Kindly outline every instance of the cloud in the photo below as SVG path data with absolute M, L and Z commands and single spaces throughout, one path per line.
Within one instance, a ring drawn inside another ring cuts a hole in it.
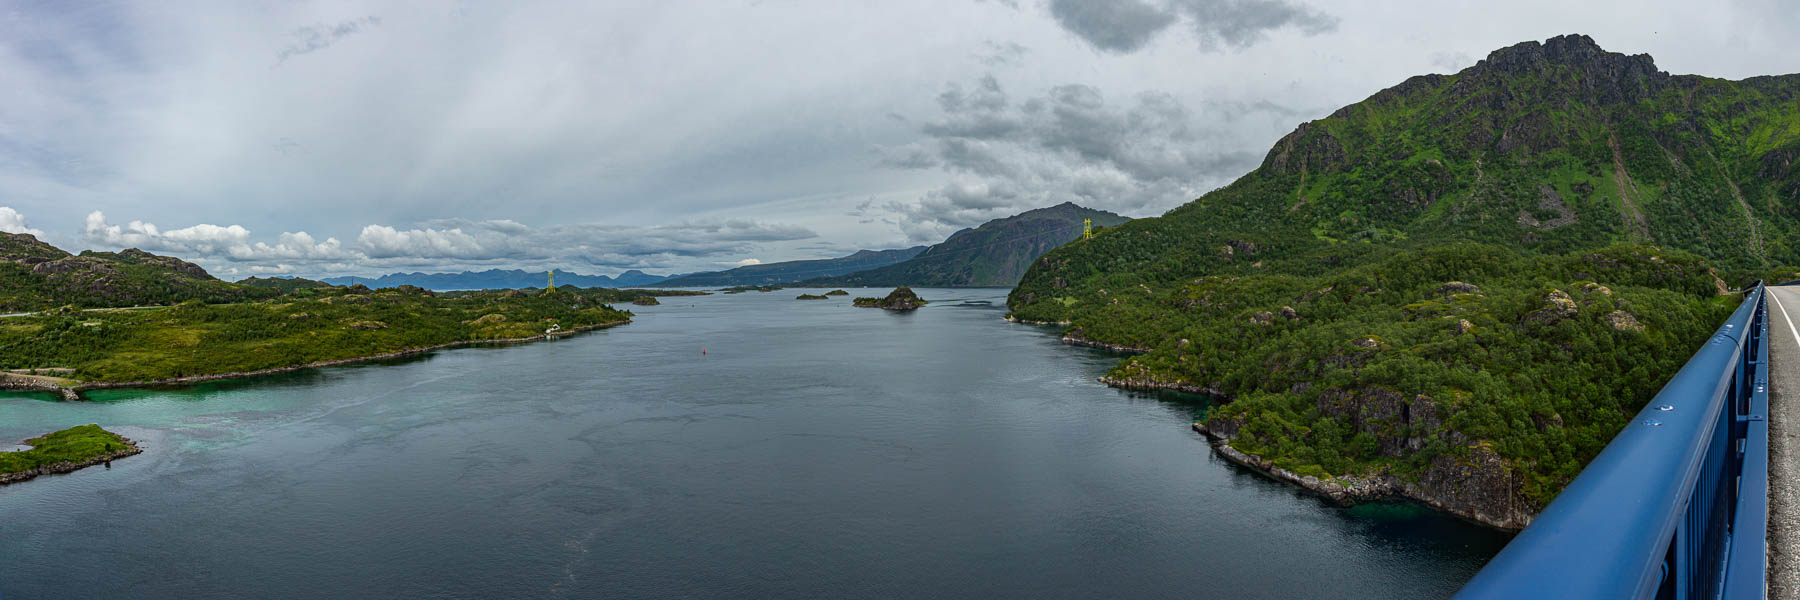
M 170 230 L 163 230 L 151 223 L 134 220 L 122 226 L 110 224 L 101 211 L 94 211 L 87 215 L 83 237 L 86 242 L 98 246 L 118 248 L 133 247 L 149 251 L 222 258 L 233 261 L 320 260 L 341 260 L 359 257 L 358 253 L 347 251 L 335 237 L 319 242 L 305 232 L 283 232 L 275 244 L 250 241 L 250 230 L 238 225 L 224 226 L 201 224 Z
M 1175 9 L 1184 15 L 1203 50 L 1216 50 L 1221 45 L 1236 49 L 1247 48 L 1265 39 L 1270 31 L 1291 27 L 1305 35 L 1316 35 L 1336 30 L 1340 20 L 1336 17 L 1299 3 L 1285 0 L 1171 0 Z
M 717 261 L 712 264 L 735 266 L 746 266 L 763 264 L 761 260 L 756 258 L 747 258 L 737 261 Z
M 321 242 L 305 232 L 282 232 L 274 243 L 252 241 L 252 232 L 241 226 L 196 225 L 168 231 L 138 219 L 123 225 L 112 225 L 101 211 L 94 211 L 87 216 L 84 239 L 88 244 L 111 248 L 134 247 L 155 252 L 173 253 L 206 264 L 245 263 L 227 267 L 229 273 L 316 273 L 408 267 L 456 268 L 483 265 L 638 268 L 667 267 L 685 259 L 700 259 L 752 252 L 762 243 L 812 239 L 818 234 L 804 227 L 740 219 L 690 222 L 650 227 L 597 224 L 564 224 L 538 228 L 511 220 L 437 219 L 406 228 L 377 224 L 365 225 L 350 245 L 331 237 Z
M 1284 0 L 1165 0 L 1153 3 L 1142 0 L 1120 0 L 1101 2 L 1082 0 L 1050 0 L 1048 7 L 1052 17 L 1063 28 L 1102 52 L 1129 54 L 1141 49 L 1178 21 L 1185 21 L 1202 51 L 1216 51 L 1224 47 L 1243 49 L 1263 40 L 1270 31 L 1291 27 L 1309 36 L 1336 30 L 1339 18 L 1301 4 Z
M 364 30 L 364 28 L 378 26 L 381 22 L 378 17 L 370 16 L 355 20 L 342 21 L 332 25 L 320 24 L 295 29 L 290 35 L 295 40 L 277 53 L 277 63 L 284 62 L 290 58 L 324 49 L 341 39 Z
M 383 258 L 402 257 L 425 258 L 480 259 L 498 257 L 500 250 L 485 247 L 471 235 L 458 228 L 442 230 L 429 228 L 423 229 L 400 230 L 384 225 L 369 225 L 364 227 L 357 239 L 360 248 L 369 258 Z
M 974 55 L 978 61 L 990 68 L 1015 67 L 1021 65 L 1025 56 L 1029 52 L 1028 48 L 1015 42 L 996 42 L 992 40 L 983 41 L 983 48 Z
M 42 231 L 30 228 L 24 216 L 10 207 L 0 205 L 0 232 L 29 234 L 40 237 L 44 235 Z
M 1476 61 L 1469 54 L 1462 52 L 1454 52 L 1439 51 L 1429 54 L 1429 64 L 1441 72 L 1453 73 L 1471 65 Z
M 1131 53 L 1140 49 L 1175 21 L 1177 15 L 1165 7 L 1156 6 L 1137 0 L 1122 0 L 1095 2 L 1084 0 L 1050 0 L 1049 9 L 1054 19 L 1065 29 L 1086 41 L 1098 50 L 1120 53 Z
M 1230 133 L 1209 129 L 1204 122 L 1234 122 L 1262 114 L 1285 120 L 1300 112 L 1265 101 L 1202 103 L 1198 112 L 1166 92 L 1143 92 L 1120 104 L 1109 103 L 1100 88 L 1077 84 L 1056 85 L 1041 95 L 1015 101 L 995 78 L 987 75 L 971 86 L 951 85 L 937 98 L 942 115 L 919 125 L 928 141 L 883 150 L 878 165 L 903 169 L 940 169 L 951 176 L 947 182 L 912 201 L 891 201 L 881 206 L 910 241 L 935 241 L 951 231 L 1032 208 L 1070 201 L 1086 206 L 1129 213 L 1182 203 L 1253 168 L 1260 158 Z M 870 208 L 866 204 L 850 215 L 863 217 Z

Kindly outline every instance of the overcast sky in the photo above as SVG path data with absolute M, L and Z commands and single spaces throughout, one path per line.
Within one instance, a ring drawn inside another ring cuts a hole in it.
M 0 3 L 0 230 L 32 233 L 69 250 L 137 247 L 194 260 L 225 279 L 268 273 L 312 276 L 519 267 L 611 274 L 627 269 L 686 272 L 932 242 L 985 220 L 1067 201 L 1137 217 L 1157 215 L 1250 171 L 1274 141 L 1296 126 L 1420 73 L 1458 71 L 1504 45 L 1584 32 L 1612 51 L 1652 54 L 1662 70 L 1730 78 L 1800 72 L 1800 12 L 1778 0 L 1712 2 L 1197 0 L 615 1 L 447 2 L 157 2 Z

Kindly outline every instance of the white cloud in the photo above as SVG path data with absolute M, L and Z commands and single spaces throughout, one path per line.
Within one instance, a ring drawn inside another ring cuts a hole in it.
M 398 230 L 392 227 L 381 225 L 370 225 L 363 228 L 357 242 L 365 253 L 372 258 L 406 257 L 475 259 L 492 257 L 490 251 L 472 236 L 457 228 L 444 230 L 426 229 Z
M 254 241 L 252 231 L 239 225 L 198 224 L 170 231 L 137 219 L 120 226 L 110 223 L 102 211 L 93 211 L 87 217 L 83 240 L 96 246 L 112 248 L 134 247 L 150 251 L 175 254 L 229 274 L 265 274 L 278 273 L 330 274 L 408 268 L 454 269 L 481 267 L 632 268 L 667 268 L 682 262 L 754 251 L 760 244 L 810 239 L 818 236 L 804 227 L 739 219 L 697 222 L 648 227 L 595 224 L 567 224 L 538 228 L 510 220 L 438 219 L 409 229 L 377 224 L 364 226 L 353 243 L 346 244 L 333 237 L 320 241 L 305 232 L 282 232 L 274 242 Z M 760 264 L 755 258 L 720 264 Z
M 736 261 L 717 261 L 712 264 L 724 265 L 736 267 L 762 264 L 762 260 L 755 258 L 748 258 Z
M 343 260 L 361 256 L 345 250 L 337 239 L 331 237 L 320 243 L 305 232 L 283 232 L 275 244 L 250 241 L 251 231 L 239 225 L 221 226 L 210 224 L 200 224 L 172 230 L 163 230 L 152 223 L 134 220 L 122 226 L 110 224 L 102 211 L 93 211 L 87 216 L 83 237 L 86 242 L 99 246 L 117 248 L 133 247 L 149 251 L 224 258 L 235 261 L 262 262 L 281 260 Z
M 0 205 L 0 232 L 29 234 L 35 236 L 43 237 L 43 232 L 39 230 L 30 228 L 24 216 L 10 207 Z

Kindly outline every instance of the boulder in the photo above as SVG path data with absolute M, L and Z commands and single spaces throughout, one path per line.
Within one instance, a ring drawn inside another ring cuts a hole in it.
M 1541 309 L 1525 315 L 1524 321 L 1549 325 L 1574 316 L 1578 313 L 1578 306 L 1568 294 L 1560 290 L 1553 290 L 1544 297 L 1545 306 Z

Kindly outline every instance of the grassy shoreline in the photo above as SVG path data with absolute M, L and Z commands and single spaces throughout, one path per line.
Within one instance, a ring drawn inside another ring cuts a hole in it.
M 134 441 L 104 429 L 95 424 L 87 424 L 58 431 L 24 441 L 32 449 L 12 452 L 0 452 L 0 485 L 23 482 L 42 475 L 66 473 L 143 452 Z
M 606 304 L 618 299 L 608 290 L 567 290 L 533 293 L 515 291 L 441 295 L 414 289 L 379 290 L 335 288 L 252 303 L 209 305 L 193 302 L 156 310 L 97 313 L 54 311 L 0 321 L 0 372 L 0 389 L 24 389 L 53 392 L 74 400 L 80 390 L 180 384 L 264 375 L 411 355 L 446 348 L 487 343 L 522 343 L 629 323 L 633 315 Z
M 521 338 L 463 340 L 372 355 L 337 359 L 250 371 L 214 373 L 149 380 L 129 381 L 88 381 L 68 383 L 57 383 L 57 378 L 20 376 L 16 374 L 0 373 L 0 391 L 33 391 L 59 394 L 66 400 L 81 400 L 80 392 L 91 390 L 153 387 L 183 385 L 221 380 L 249 378 L 281 374 L 310 369 L 324 368 L 413 356 L 441 350 L 472 346 L 521 344 L 568 336 L 584 332 L 628 324 L 630 319 L 584 326 Z

